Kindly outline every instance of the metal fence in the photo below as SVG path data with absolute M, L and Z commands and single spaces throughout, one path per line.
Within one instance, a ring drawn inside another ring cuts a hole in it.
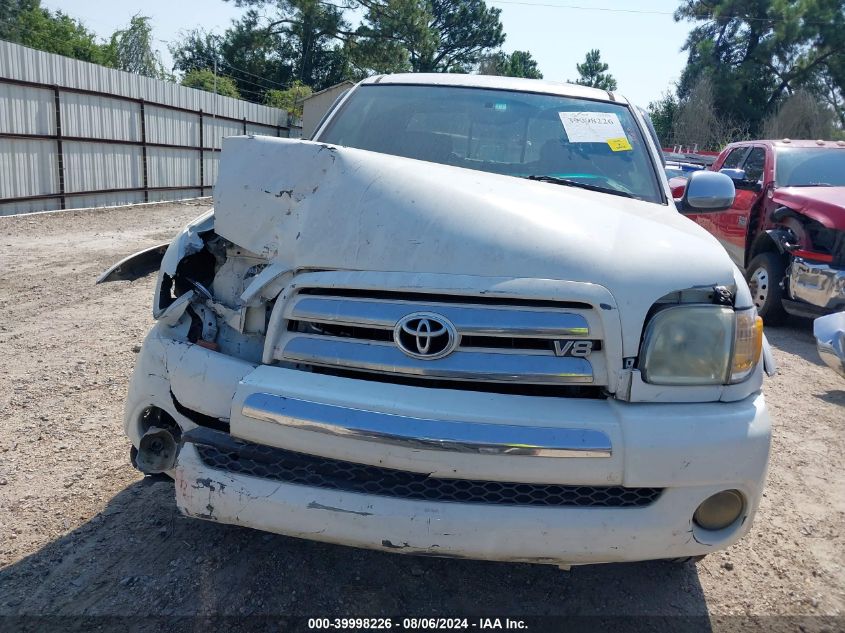
M 299 127 L 292 124 L 286 111 L 230 98 L 55 55 L 0 41 L 0 215 L 46 210 L 124 204 L 195 197 L 209 194 L 216 179 L 219 155 L 223 136 L 246 134 L 298 137 Z

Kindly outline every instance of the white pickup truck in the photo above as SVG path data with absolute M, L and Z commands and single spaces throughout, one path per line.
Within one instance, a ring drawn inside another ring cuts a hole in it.
M 178 507 L 185 515 L 305 538 L 402 553 L 561 565 L 696 557 L 730 545 L 748 531 L 762 495 L 769 451 L 770 422 L 760 387 L 771 360 L 746 282 L 717 240 L 682 214 L 727 208 L 735 196 L 731 179 L 714 172 L 693 173 L 678 206 L 673 202 L 649 121 L 619 94 L 554 82 L 466 75 L 397 75 L 368 78 L 339 98 L 310 141 L 251 136 L 226 138 L 214 195 L 215 209 L 187 226 L 163 255 L 154 298 L 155 325 L 145 341 L 131 382 L 124 419 L 135 462 L 145 472 L 166 472 L 174 478 Z

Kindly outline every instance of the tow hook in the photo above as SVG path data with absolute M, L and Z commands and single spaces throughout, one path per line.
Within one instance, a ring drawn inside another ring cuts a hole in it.
M 178 451 L 178 444 L 170 431 L 158 427 L 152 426 L 145 432 L 140 441 L 135 461 L 136 467 L 145 474 L 157 474 L 170 470 L 174 467 Z

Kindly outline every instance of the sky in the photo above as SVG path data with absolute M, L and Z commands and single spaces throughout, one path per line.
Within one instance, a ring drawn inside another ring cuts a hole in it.
M 678 80 L 687 57 L 681 50 L 692 23 L 674 23 L 672 14 L 680 0 L 600 0 L 595 4 L 589 0 L 486 0 L 502 10 L 501 18 L 507 38 L 503 47 L 505 51 L 528 50 L 537 61 L 544 78 L 557 81 L 577 79 L 576 63 L 582 62 L 587 51 L 593 48 L 600 49 L 603 62 L 609 63 L 609 71 L 618 81 L 618 90 L 630 100 L 644 107 L 658 98 Z M 63 11 L 80 20 L 100 37 L 107 38 L 113 31 L 126 25 L 134 13 L 151 16 L 157 45 L 168 68 L 172 62 L 166 44 L 178 39 L 181 32 L 199 27 L 208 31 L 221 33 L 244 12 L 232 3 L 219 0 L 108 0 L 97 2 L 90 0 L 42 0 L 42 6 Z

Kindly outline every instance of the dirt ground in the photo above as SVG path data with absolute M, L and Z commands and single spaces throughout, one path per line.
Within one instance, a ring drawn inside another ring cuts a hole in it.
M 57 616 L 68 627 L 75 616 L 131 615 L 154 631 L 177 616 L 212 615 L 239 616 L 229 624 L 249 622 L 240 616 L 528 615 L 693 616 L 701 631 L 739 624 L 757 631 L 775 628 L 836 631 L 845 629 L 845 381 L 820 364 L 808 321 L 797 320 L 782 328 L 766 328 L 781 370 L 765 387 L 775 427 L 766 495 L 750 535 L 726 552 L 713 554 L 697 564 L 651 563 L 581 567 L 567 573 L 551 567 L 410 557 L 364 551 L 265 534 L 258 531 L 180 518 L 174 505 L 172 482 L 143 477 L 131 468 L 121 422 L 123 401 L 138 347 L 151 324 L 153 278 L 94 286 L 95 277 L 107 266 L 135 250 L 169 240 L 186 221 L 203 211 L 206 203 L 196 202 L 0 219 L 0 486 L 0 630 L 23 626 L 33 616 Z M 83 621 L 106 629 L 109 619 Z

